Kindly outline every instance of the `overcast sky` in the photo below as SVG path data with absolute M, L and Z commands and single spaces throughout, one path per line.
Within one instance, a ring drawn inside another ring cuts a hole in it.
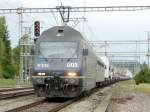
M 106 12 L 86 13 L 70 14 L 74 17 L 83 17 L 84 14 L 87 19 L 87 22 L 80 22 L 75 28 L 80 31 L 82 32 L 86 39 L 91 40 L 137 40 L 141 39 L 142 40 L 146 40 L 147 38 L 147 31 L 150 31 L 150 10 L 144 10 L 146 11 L 126 12 Z M 55 7 L 60 5 L 75 6 L 116 6 L 123 5 L 121 6 L 129 5 L 127 6 L 145 5 L 149 5 L 150 7 L 150 0 L 0 0 L 1 9 L 2 8 L 8 8 L 29 7 Z M 56 25 L 60 25 L 60 16 L 57 14 L 25 14 L 23 15 L 24 19 L 24 23 L 23 26 L 27 27 L 25 26 L 33 27 L 33 23 L 36 19 L 41 21 L 42 31 L 48 28 Z M 7 23 L 10 34 L 12 45 L 13 47 L 17 45 L 18 35 L 18 17 L 15 13 L 14 15 L 3 15 L 6 16 Z
M 146 39 L 146 31 L 150 31 L 150 10 L 145 10 L 147 11 L 127 12 L 105 12 L 89 13 L 85 13 L 85 16 L 88 20 L 88 22 L 85 22 L 83 27 L 82 22 L 78 24 L 76 28 L 81 31 L 85 35 L 86 35 L 89 40 L 109 40 L 134 39 L 132 40 L 139 39 Z M 62 3 L 63 5 L 72 6 L 110 6 L 127 5 L 131 6 L 132 5 L 150 5 L 150 1 L 148 0 L 0 0 L 1 8 L 8 8 L 29 7 L 53 7 L 58 6 Z M 33 21 L 38 19 L 42 21 L 43 29 L 46 28 L 51 27 L 57 24 L 52 14 L 42 15 L 41 16 L 34 14 L 25 14 L 24 17 L 24 21 L 26 21 L 26 23 L 24 23 L 24 27 L 25 26 L 33 24 Z M 7 22 L 10 32 L 11 39 L 12 41 L 12 45 L 15 46 L 16 44 L 16 39 L 18 32 L 17 24 L 18 22 L 18 17 L 15 15 L 7 15 Z M 80 13 L 78 14 L 74 14 L 74 16 L 78 17 L 82 17 L 84 13 Z M 56 15 L 56 18 L 60 20 L 60 16 Z

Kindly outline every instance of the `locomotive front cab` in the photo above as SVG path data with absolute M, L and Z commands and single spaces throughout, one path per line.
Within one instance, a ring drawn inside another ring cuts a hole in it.
M 32 80 L 35 89 L 35 93 L 39 94 L 37 95 L 39 96 L 52 97 L 71 97 L 78 96 L 78 94 L 80 94 L 82 90 L 82 82 L 81 78 L 78 78 L 82 76 L 81 65 L 81 53 L 80 46 L 79 42 L 61 42 L 57 41 L 55 42 L 40 42 L 36 47 L 36 53 L 34 59 L 34 66 Z

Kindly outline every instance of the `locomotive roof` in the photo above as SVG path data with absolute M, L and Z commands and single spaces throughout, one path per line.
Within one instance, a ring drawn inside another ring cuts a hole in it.
M 82 39 L 85 40 L 79 31 L 76 30 L 68 26 L 55 26 L 49 29 L 44 31 L 38 40 L 39 41 L 81 41 Z

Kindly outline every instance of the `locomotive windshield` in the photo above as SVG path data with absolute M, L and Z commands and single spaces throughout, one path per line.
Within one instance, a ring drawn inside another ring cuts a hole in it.
M 75 42 L 42 42 L 40 43 L 39 54 L 40 56 L 46 58 L 77 58 L 77 43 Z

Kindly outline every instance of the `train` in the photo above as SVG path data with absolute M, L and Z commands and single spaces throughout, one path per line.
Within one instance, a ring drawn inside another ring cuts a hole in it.
M 116 77 L 116 78 L 112 76 L 114 75 L 108 76 L 111 70 L 112 75 L 114 73 L 113 71 L 108 64 L 109 62 L 97 56 L 95 52 L 88 42 L 82 35 L 80 32 L 73 28 L 68 26 L 55 26 L 53 27 L 48 29 L 44 31 L 36 41 L 35 43 L 34 54 L 34 61 L 33 59 L 34 64 L 33 66 L 31 80 L 36 94 L 40 97 L 45 97 L 49 98 L 60 97 L 71 98 L 76 97 L 80 95 L 85 92 L 89 92 L 93 88 L 114 82 L 119 81 L 120 78 Z
M 111 80 L 113 76 L 113 67 L 111 65 L 109 58 L 105 56 L 101 57 L 103 56 L 98 57 L 103 61 L 105 68 L 105 72 L 104 77 L 105 75 L 105 80 Z

